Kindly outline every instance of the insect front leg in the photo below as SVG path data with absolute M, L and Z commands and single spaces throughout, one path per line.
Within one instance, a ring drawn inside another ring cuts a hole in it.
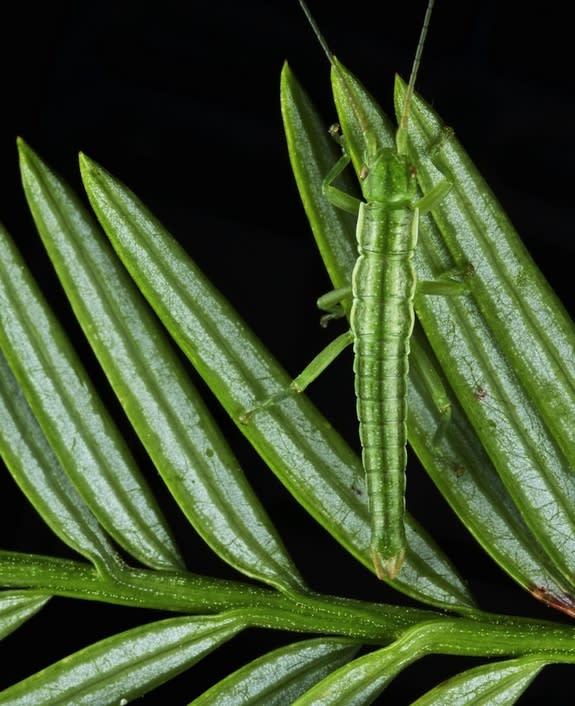
M 449 296 L 469 294 L 468 278 L 474 275 L 474 269 L 471 263 L 467 262 L 462 265 L 456 266 L 445 272 L 434 280 L 418 280 L 416 290 L 417 294 Z M 425 196 L 417 202 L 417 209 L 418 217 L 434 206 L 437 201 L 447 194 L 452 185 L 446 180 L 442 180 Z
M 344 153 L 331 169 L 322 181 L 322 192 L 329 202 L 335 207 L 357 216 L 360 208 L 361 200 L 349 194 L 334 186 L 333 183 L 342 172 L 343 172 L 350 162 L 350 157 L 344 150 Z
M 475 272 L 470 262 L 463 266 L 456 267 L 444 273 L 435 280 L 429 281 L 419 280 L 417 284 L 417 293 L 422 294 L 452 296 L 470 293 L 465 280 Z M 417 210 L 417 217 L 428 213 L 437 203 L 443 199 L 452 188 L 452 184 L 446 179 L 442 179 L 413 205 Z
M 420 199 L 414 205 L 417 210 L 419 215 L 427 214 L 435 205 L 443 199 L 452 188 L 452 184 L 446 179 L 442 179 Z

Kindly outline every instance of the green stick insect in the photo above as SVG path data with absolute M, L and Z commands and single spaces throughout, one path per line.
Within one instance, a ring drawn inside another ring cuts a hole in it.
M 354 114 L 364 133 L 366 148 L 359 176 L 364 202 L 332 186 L 334 181 L 351 161 L 345 149 L 345 135 L 340 140 L 344 154 L 326 176 L 323 185 L 324 194 L 333 205 L 357 215 L 356 235 L 359 255 L 352 273 L 350 331 L 335 341 L 321 356 L 353 342 L 355 386 L 360 438 L 371 516 L 371 556 L 377 577 L 393 579 L 398 573 L 405 558 L 406 544 L 404 521 L 405 509 L 405 473 L 407 461 L 407 382 L 411 336 L 414 323 L 414 300 L 416 289 L 424 292 L 426 283 L 417 283 L 413 259 L 417 243 L 419 213 L 427 210 L 450 189 L 450 185 L 443 181 L 421 199 L 417 198 L 416 172 L 407 155 L 408 122 L 412 97 L 434 1 L 429 0 L 419 40 L 396 136 L 396 149 L 380 148 L 359 106 L 354 104 L 352 90 L 348 92 Z M 346 78 L 304 2 L 300 0 L 300 4 L 329 60 L 345 87 Z M 320 299 L 319 304 L 323 309 L 332 306 L 335 298 L 350 294 L 349 290 L 340 290 Z M 313 378 L 304 371 L 298 382 L 308 384 Z
M 434 1 L 429 0 L 420 36 L 396 137 L 396 149 L 381 148 L 360 107 L 354 100 L 351 87 L 346 91 L 355 117 L 363 133 L 365 152 L 359 176 L 364 202 L 336 188 L 333 183 L 351 161 L 344 140 L 333 127 L 330 131 L 342 146 L 343 154 L 323 180 L 323 193 L 332 204 L 357 216 L 356 236 L 359 255 L 353 270 L 351 286 L 336 290 L 319 299 L 318 306 L 330 313 L 325 319 L 343 316 L 341 302 L 351 296 L 350 330 L 337 338 L 313 360 L 291 384 L 290 392 L 302 392 L 348 344 L 353 343 L 355 387 L 360 438 L 369 503 L 371 528 L 370 551 L 375 572 L 380 579 L 396 578 L 405 558 L 406 546 L 405 525 L 405 473 L 407 461 L 407 381 L 411 338 L 414 322 L 414 293 L 448 293 L 449 286 L 437 287 L 437 283 L 417 281 L 413 260 L 417 243 L 419 214 L 428 210 L 448 192 L 450 184 L 443 180 L 420 200 L 417 194 L 416 172 L 407 155 L 408 122 L 414 87 Z M 298 0 L 320 43 L 343 86 L 347 86 L 345 73 L 326 42 L 303 0 Z M 436 379 L 428 382 L 442 413 L 448 415 L 450 406 Z M 279 394 L 259 405 L 257 410 L 274 404 L 285 395 Z

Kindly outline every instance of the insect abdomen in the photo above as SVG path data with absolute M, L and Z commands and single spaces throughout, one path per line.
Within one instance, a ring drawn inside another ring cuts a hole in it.
M 354 366 L 357 407 L 364 466 L 369 493 L 372 524 L 372 554 L 377 555 L 385 564 L 386 560 L 402 562 L 405 543 L 404 531 L 406 446 L 407 384 L 409 343 L 414 321 L 413 304 L 416 281 L 413 258 L 417 237 L 417 214 L 411 207 L 370 203 L 361 206 L 357 232 L 359 256 L 354 269 L 352 282 L 353 300 L 351 324 L 354 335 Z

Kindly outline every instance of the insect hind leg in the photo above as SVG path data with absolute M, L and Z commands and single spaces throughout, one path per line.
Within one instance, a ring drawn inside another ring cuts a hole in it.
M 336 338 L 313 359 L 306 367 L 290 384 L 287 388 L 258 403 L 252 408 L 241 413 L 239 417 L 240 424 L 248 424 L 252 416 L 257 413 L 273 407 L 283 400 L 292 396 L 302 393 L 310 383 L 314 381 L 329 365 L 353 340 L 353 335 L 351 331 L 347 331 Z
M 416 354 L 411 357 L 413 365 L 431 396 L 435 407 L 439 415 L 437 426 L 432 438 L 431 443 L 432 449 L 435 454 L 439 453 L 441 443 L 452 418 L 452 405 L 442 380 L 437 372 L 434 364 L 425 348 L 419 344 L 416 337 L 412 337 L 411 344 L 412 349 Z

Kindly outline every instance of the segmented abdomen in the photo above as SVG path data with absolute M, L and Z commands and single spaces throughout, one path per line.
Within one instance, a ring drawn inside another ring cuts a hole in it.
M 372 522 L 372 548 L 381 553 L 384 559 L 395 556 L 403 549 L 405 542 L 403 526 L 406 454 L 407 383 L 409 344 L 414 322 L 413 303 L 416 281 L 413 259 L 417 238 L 417 214 L 412 207 L 369 202 L 361 205 L 357 228 L 359 257 L 354 268 L 352 282 L 353 299 L 351 325 L 354 336 L 354 372 L 360 435 Z

